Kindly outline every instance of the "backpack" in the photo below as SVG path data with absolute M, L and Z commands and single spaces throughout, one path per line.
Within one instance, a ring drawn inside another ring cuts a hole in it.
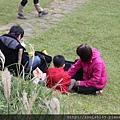
M 77 80 L 75 81 L 79 80 L 83 80 L 83 68 L 80 68 L 72 78 L 73 79 Z M 68 70 L 72 65 L 73 64 L 77 61 L 77 58 L 74 62 L 72 61 L 65 60 L 65 65 L 64 70 L 67 71 L 68 71 Z
M 48 55 L 47 55 L 41 51 L 35 51 L 35 55 L 39 56 L 41 60 L 41 63 L 39 67 L 40 70 L 45 73 L 49 66 L 50 66 L 52 59 L 52 57 Z
M 0 70 L 3 70 L 4 68 L 5 61 L 5 57 L 1 50 L 0 51 Z

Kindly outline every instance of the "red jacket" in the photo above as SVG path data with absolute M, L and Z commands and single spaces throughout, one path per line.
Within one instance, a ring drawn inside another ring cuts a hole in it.
M 50 68 L 46 71 L 47 77 L 47 87 L 51 88 L 56 87 L 53 89 L 57 90 L 62 93 L 67 93 L 68 91 L 68 86 L 70 85 L 71 81 L 71 76 L 66 72 L 65 72 L 63 68 Z

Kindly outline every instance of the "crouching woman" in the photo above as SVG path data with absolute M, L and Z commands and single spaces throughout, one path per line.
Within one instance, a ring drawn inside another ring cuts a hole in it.
M 93 49 L 87 44 L 81 44 L 77 49 L 76 51 L 77 55 L 81 58 L 77 60 L 75 64 L 74 64 L 69 68 L 68 72 L 71 77 L 81 68 L 83 68 L 83 79 L 79 80 L 76 82 L 77 86 L 76 85 L 75 90 L 77 93 L 84 94 L 96 94 L 101 93 L 103 88 L 106 86 L 107 80 L 108 78 L 107 77 L 106 66 L 104 62 L 100 56 L 100 52 L 98 50 L 94 49 Z

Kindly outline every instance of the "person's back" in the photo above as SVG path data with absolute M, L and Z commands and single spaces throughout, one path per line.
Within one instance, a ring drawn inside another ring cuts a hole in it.
M 23 29 L 21 27 L 17 26 L 13 26 L 13 28 L 12 26 L 8 34 L 4 34 L 3 36 L 0 36 L 0 48 L 5 57 L 5 67 L 8 67 L 10 69 L 15 69 L 16 67 L 16 65 L 14 64 L 18 63 L 18 55 L 19 49 L 21 49 L 25 50 L 25 49 L 20 43 L 17 39 L 20 34 L 21 34 L 21 39 L 24 33 Z
M 22 43 L 20 43 L 24 35 L 24 31 L 22 27 L 18 26 L 12 26 L 8 34 L 6 34 L 0 37 L 0 48 L 5 57 L 5 67 L 9 67 L 8 68 L 11 72 L 11 68 L 12 70 L 15 74 L 15 75 L 19 75 L 19 72 L 21 75 L 21 72 L 25 72 L 25 74 L 29 76 L 33 70 L 37 68 L 40 64 L 41 62 L 41 58 L 39 56 L 35 55 L 34 54 L 34 58 L 32 57 L 29 58 L 29 56 L 27 52 L 25 51 L 26 49 L 20 44 Z M 23 68 L 24 65 L 24 70 Z
M 63 93 L 67 93 L 68 91 L 68 87 L 70 84 L 70 82 L 71 78 L 69 74 L 68 76 L 68 73 L 63 70 L 65 69 L 61 68 L 50 68 L 46 71 L 47 75 L 47 85 L 50 89 L 51 88 L 55 87 L 55 89 Z
M 71 83 L 71 79 L 70 75 L 66 72 L 65 72 L 63 68 L 65 64 L 65 60 L 63 56 L 61 55 L 56 55 L 58 56 L 54 56 L 53 60 L 54 68 L 51 68 L 47 69 L 46 73 L 47 75 L 47 87 L 51 88 L 55 88 L 54 89 L 61 92 L 62 93 L 67 93 L 68 91 L 68 87 L 69 87 Z
M 13 36 L 9 35 L 6 34 L 6 35 L 1 36 L 0 39 L 0 48 L 5 57 L 5 66 L 11 65 L 11 64 L 19 62 L 18 61 L 18 53 L 20 46 L 22 49 L 22 45 L 21 47 L 18 41 L 17 43 L 17 41 Z

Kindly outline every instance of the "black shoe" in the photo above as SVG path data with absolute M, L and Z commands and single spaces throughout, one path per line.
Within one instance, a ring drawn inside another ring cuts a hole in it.
M 26 18 L 23 14 L 19 14 L 18 12 L 18 18 L 21 19 L 26 19 Z
M 49 12 L 41 11 L 40 11 L 38 15 L 40 17 L 44 15 L 47 15 L 48 13 Z

